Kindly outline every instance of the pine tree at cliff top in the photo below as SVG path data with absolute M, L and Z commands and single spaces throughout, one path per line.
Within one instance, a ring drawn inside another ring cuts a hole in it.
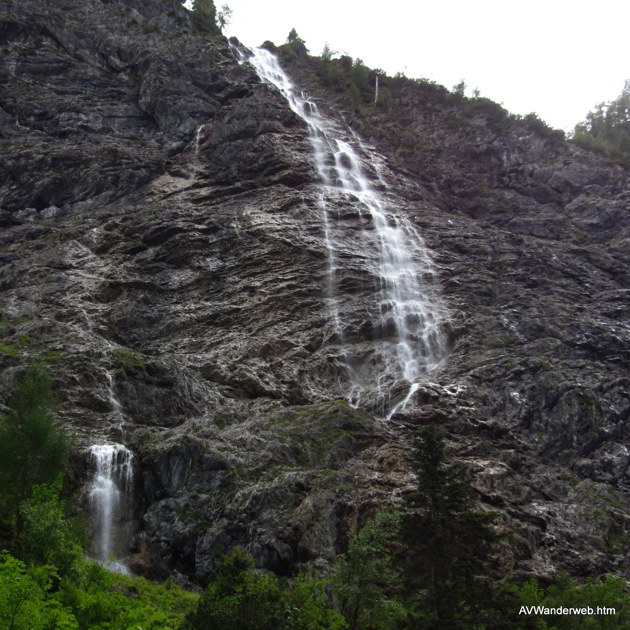
M 214 35 L 220 34 L 220 30 L 216 21 L 216 8 L 213 0 L 193 0 L 192 9 L 195 23 L 200 30 L 209 34 Z

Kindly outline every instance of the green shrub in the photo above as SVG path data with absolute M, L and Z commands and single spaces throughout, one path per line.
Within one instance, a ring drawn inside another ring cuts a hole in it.
M 369 83 L 369 69 L 364 64 L 361 59 L 356 59 L 354 60 L 351 71 L 351 78 L 352 82 L 360 92 L 367 91 L 369 88 L 368 81 Z
M 347 621 L 351 630 L 387 630 L 397 628 L 407 615 L 405 606 L 390 594 L 399 588 L 402 574 L 393 562 L 392 548 L 397 538 L 400 521 L 400 515 L 390 512 L 384 512 L 368 523 L 352 537 L 346 553 L 338 557 L 334 579 L 334 588 L 340 609 Z
M 589 579 L 585 584 L 576 584 L 572 578 L 565 574 L 557 574 L 551 584 L 543 588 L 534 579 L 520 584 L 509 584 L 503 587 L 499 595 L 503 603 L 503 614 L 499 622 L 498 628 L 525 628 L 533 630 L 614 630 L 630 627 L 630 599 L 624 579 L 610 575 L 601 580 Z M 548 609 L 569 608 L 587 609 L 587 614 L 542 614 L 530 608 L 537 606 Z M 602 614 L 603 609 L 608 609 L 608 614 Z M 593 613 L 588 614 L 589 606 Z
M 627 80 L 620 95 L 612 101 L 598 104 L 593 111 L 589 112 L 583 122 L 576 125 L 573 140 L 582 147 L 596 151 L 616 161 L 624 163 L 630 163 L 630 80 Z
M 195 611 L 188 616 L 184 628 L 192 630 L 342 630 L 347 627 L 342 616 L 332 610 L 327 598 L 325 582 L 308 575 L 299 576 L 288 584 L 271 574 L 259 574 L 254 571 L 254 560 L 245 552 L 238 548 L 223 558 L 216 579 L 209 584 L 203 594 Z
M 63 506 L 60 497 L 62 486 L 62 478 L 60 474 L 54 483 L 37 485 L 33 487 L 31 498 L 23 502 L 20 508 L 20 512 L 24 522 L 24 527 L 20 534 L 18 545 L 20 552 L 20 557 L 33 565 L 55 565 L 62 575 L 70 574 L 77 565 L 82 556 L 82 547 L 65 516 Z
M 112 352 L 112 357 L 116 365 L 116 370 L 125 376 L 127 376 L 127 370 L 140 370 L 145 371 L 147 367 L 147 363 L 142 356 L 142 355 L 134 350 L 126 348 L 117 348 Z
M 47 594 L 57 576 L 53 566 L 27 567 L 25 563 L 2 551 L 0 555 L 0 627 L 9 630 L 47 630 L 51 628 L 62 630 L 79 630 L 76 621 L 70 610 L 55 601 L 47 600 Z

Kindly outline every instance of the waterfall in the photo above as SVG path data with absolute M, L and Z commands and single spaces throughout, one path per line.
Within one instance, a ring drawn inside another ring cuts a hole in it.
M 124 440 L 124 417 L 122 405 L 115 392 L 114 379 L 113 373 L 109 370 L 106 370 L 108 397 L 108 401 L 111 408 L 111 413 L 120 433 L 121 438 Z
M 197 129 L 195 134 L 195 138 L 193 144 L 193 158 L 191 171 L 189 175 L 189 179 L 192 183 L 195 180 L 199 166 L 199 151 L 202 131 L 203 131 L 204 126 L 202 123 Z
M 264 49 L 255 49 L 249 61 L 262 79 L 274 85 L 286 98 L 291 109 L 307 123 L 315 162 L 322 184 L 320 203 L 325 246 L 327 251 L 327 300 L 329 316 L 334 326 L 336 341 L 346 366 L 349 383 L 345 395 L 351 405 L 359 406 L 366 391 L 376 392 L 374 405 L 386 419 L 404 408 L 418 388 L 417 379 L 440 364 L 446 354 L 447 345 L 441 326 L 445 312 L 434 287 L 436 276 L 430 255 L 415 227 L 402 213 L 398 214 L 388 205 L 384 194 L 372 185 L 366 174 L 366 168 L 384 184 L 379 156 L 365 146 L 356 135 L 324 117 L 318 110 L 316 103 L 295 88 L 273 54 Z M 361 217 L 365 217 L 362 239 L 366 244 L 366 264 L 377 285 L 373 302 L 370 306 L 374 338 L 370 340 L 372 353 L 369 361 L 352 350 L 345 337 L 342 311 L 343 295 L 339 289 L 342 270 L 338 241 L 348 238 L 350 234 L 335 238 L 334 233 L 341 193 L 344 203 L 352 203 Z M 408 394 L 396 405 L 390 404 L 390 391 L 399 380 L 408 382 Z
M 132 492 L 133 468 L 133 455 L 125 446 L 118 444 L 104 444 L 91 446 L 89 451 L 94 467 L 94 475 L 89 488 L 89 498 L 92 520 L 94 547 L 94 553 L 97 559 L 109 569 L 121 573 L 130 573 L 124 563 L 116 558 L 120 553 L 125 554 L 125 532 L 126 513 L 129 509 Z

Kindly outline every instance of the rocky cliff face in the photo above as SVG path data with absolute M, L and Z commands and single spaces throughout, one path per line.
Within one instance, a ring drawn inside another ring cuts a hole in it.
M 5 396 L 29 362 L 47 364 L 59 391 L 61 417 L 77 438 L 76 485 L 89 475 L 83 449 L 96 442 L 123 442 L 136 453 L 135 532 L 130 548 L 133 568 L 157 576 L 176 570 L 202 582 L 213 569 L 216 556 L 236 544 L 247 545 L 262 566 L 285 573 L 303 561 L 331 559 L 343 546 L 347 527 L 387 501 L 395 501 L 412 481 L 404 456 L 415 426 L 434 422 L 447 430 L 454 455 L 471 464 L 485 505 L 502 513 L 501 527 L 514 533 L 501 558 L 502 569 L 543 574 L 562 569 L 581 575 L 630 570 L 627 425 L 630 406 L 629 252 L 630 188 L 627 171 L 587 153 L 528 122 L 509 122 L 487 103 L 470 104 L 411 83 L 400 86 L 395 113 L 352 113 L 353 128 L 383 156 L 380 185 L 389 206 L 411 220 L 430 248 L 449 319 L 441 324 L 449 346 L 448 360 L 424 377 L 409 404 L 386 423 L 369 395 L 358 410 L 347 405 L 348 363 L 327 304 L 328 257 L 320 209 L 321 189 L 306 126 L 275 88 L 261 82 L 250 65 L 240 64 L 226 39 L 196 34 L 186 11 L 175 0 L 52 2 L 21 0 L 0 6 L 0 143 L 0 238 L 1 380 Z M 373 326 L 374 273 L 368 257 L 370 228 L 352 200 L 343 197 L 331 229 L 343 245 L 344 278 L 340 301 L 343 335 L 355 356 L 369 357 L 371 344 L 383 334 Z M 406 383 L 391 384 L 392 405 L 409 393 Z M 323 110 L 333 100 L 312 83 Z M 298 81 L 305 69 L 298 63 L 291 66 Z M 343 127 L 343 114 L 329 113 Z

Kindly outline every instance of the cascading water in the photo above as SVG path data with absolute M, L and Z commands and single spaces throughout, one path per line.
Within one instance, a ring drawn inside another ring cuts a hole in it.
M 129 573 L 128 569 L 122 561 L 116 559 L 120 553 L 124 556 L 125 546 L 127 515 L 132 495 L 133 467 L 133 454 L 124 446 L 117 443 L 90 446 L 89 453 L 95 469 L 93 478 L 89 488 L 89 496 L 92 518 L 94 554 L 99 561 L 111 570 L 121 573 Z
M 443 308 L 433 288 L 435 275 L 429 253 L 417 231 L 404 214 L 397 215 L 387 206 L 384 195 L 370 183 L 361 161 L 383 182 L 379 158 L 362 144 L 355 134 L 342 129 L 320 114 L 315 103 L 296 90 L 273 54 L 264 49 L 255 49 L 249 61 L 262 79 L 277 87 L 287 100 L 291 109 L 307 123 L 316 166 L 322 181 L 320 204 L 328 265 L 327 298 L 330 315 L 350 383 L 345 394 L 351 404 L 358 406 L 364 393 L 376 389 L 376 405 L 387 419 L 406 405 L 418 388 L 417 379 L 440 364 L 446 353 L 446 341 L 441 329 Z M 342 268 L 333 226 L 342 194 L 344 203 L 351 203 L 366 220 L 362 237 L 369 246 L 366 250 L 367 265 L 377 285 L 370 315 L 372 322 L 371 357 L 369 361 L 356 355 L 345 338 L 341 307 L 343 297 L 340 291 Z M 401 379 L 409 383 L 408 394 L 397 404 L 392 406 L 389 399 L 392 386 Z M 369 362 L 373 368 L 362 367 Z M 369 371 L 371 383 L 365 375 Z
M 110 370 L 106 370 L 106 375 L 108 387 L 108 401 L 111 407 L 111 415 L 119 430 L 121 438 L 124 440 L 124 416 L 121 402 L 119 400 L 115 392 L 114 378 L 113 374 Z
M 195 180 L 199 166 L 199 152 L 201 137 L 204 127 L 203 123 L 197 128 L 193 145 L 193 150 L 194 154 L 191 171 L 189 175 L 189 179 L 192 183 Z

